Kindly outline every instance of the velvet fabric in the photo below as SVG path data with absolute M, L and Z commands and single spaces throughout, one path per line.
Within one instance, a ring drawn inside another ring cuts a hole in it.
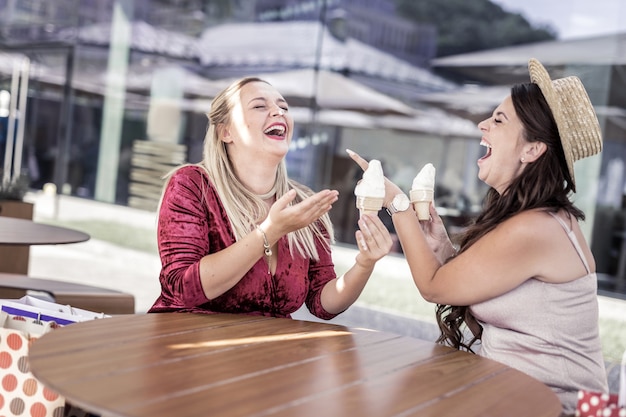
M 296 254 L 290 255 L 287 237 L 283 236 L 278 242 L 278 264 L 274 275 L 269 274 L 266 260 L 262 256 L 232 289 L 213 299 L 207 299 L 202 287 L 199 272 L 200 260 L 206 255 L 217 252 L 235 243 L 234 234 L 220 199 L 206 172 L 200 167 L 191 165 L 182 168 L 173 174 L 165 190 L 159 212 L 157 236 L 162 268 L 160 274 L 161 294 L 148 312 L 168 312 L 237 313 L 281 317 L 289 317 L 305 303 L 310 312 L 321 319 L 331 319 L 336 315 L 326 312 L 321 304 L 321 292 L 325 284 L 336 277 L 331 255 L 321 242 L 316 243 L 321 260 L 315 261 Z

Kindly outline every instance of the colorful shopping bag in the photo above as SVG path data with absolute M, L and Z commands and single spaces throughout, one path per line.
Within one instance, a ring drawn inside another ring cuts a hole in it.
M 66 325 L 74 323 L 109 317 L 103 313 L 98 313 L 73 307 L 69 305 L 64 305 L 43 300 L 28 295 L 18 299 L 0 299 L 0 310 L 12 315 L 17 315 L 45 321 L 53 321 L 60 325 Z
M 619 394 L 600 393 L 581 390 L 578 394 L 578 401 L 575 416 L 580 417 L 626 417 L 626 350 L 623 355 L 620 370 L 620 383 Z
M 65 399 L 39 382 L 30 371 L 28 361 L 29 346 L 37 338 L 58 326 L 53 322 L 45 322 L 20 316 L 14 316 L 0 311 L 0 416 L 64 417 Z

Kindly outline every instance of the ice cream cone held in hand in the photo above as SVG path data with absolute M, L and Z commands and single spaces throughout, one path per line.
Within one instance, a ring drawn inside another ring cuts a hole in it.
M 427 163 L 414 178 L 410 192 L 410 200 L 413 204 L 419 220 L 429 220 L 430 216 L 429 209 L 430 205 L 434 198 L 435 168 L 431 163 Z
M 380 161 L 374 159 L 369 162 L 369 167 L 364 172 L 361 180 L 356 186 L 354 192 L 356 196 L 356 206 L 360 211 L 360 215 L 367 214 L 377 215 L 383 204 L 385 193 L 384 175 Z

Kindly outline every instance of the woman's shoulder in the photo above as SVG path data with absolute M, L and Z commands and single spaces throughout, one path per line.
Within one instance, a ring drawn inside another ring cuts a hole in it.
M 575 218 L 564 211 L 555 212 L 545 208 L 524 211 L 508 219 L 498 226 L 494 235 L 498 239 L 502 239 L 513 240 L 519 251 L 528 251 L 551 252 L 551 248 L 561 245 L 568 239 L 568 233 L 572 231 L 580 233 L 579 227 Z M 584 239 L 581 234 L 580 239 Z
M 208 178 L 208 174 L 205 169 L 197 164 L 186 164 L 177 168 L 173 171 L 172 176 L 173 177 L 181 178 L 186 177 L 194 179 L 203 177 Z
M 200 184 L 206 185 L 208 183 L 210 184 L 208 172 L 204 168 L 197 164 L 187 164 L 179 167 L 174 170 L 170 175 L 170 180 L 177 183 Z
M 502 234 L 498 235 L 501 239 L 510 239 L 513 243 L 515 252 L 524 256 L 526 265 L 532 265 L 531 270 L 534 277 L 541 281 L 556 283 L 562 283 L 575 280 L 595 270 L 595 261 L 588 245 L 575 217 L 566 210 L 554 211 L 547 209 L 536 209 L 523 212 L 513 217 L 503 224 Z M 586 257 L 587 265 L 581 262 L 581 256 Z
M 189 192 L 202 195 L 215 188 L 209 177 L 208 172 L 202 167 L 196 164 L 188 164 L 179 167 L 173 171 L 168 176 L 167 185 L 167 189 L 172 190 L 179 190 L 175 192 Z
M 540 208 L 536 209 L 526 210 L 511 217 L 503 222 L 500 226 L 502 229 L 506 229 L 509 232 L 513 232 L 517 234 L 525 234 L 537 236 L 537 235 L 544 234 L 550 235 L 554 232 L 555 228 L 561 228 L 561 227 L 547 209 Z

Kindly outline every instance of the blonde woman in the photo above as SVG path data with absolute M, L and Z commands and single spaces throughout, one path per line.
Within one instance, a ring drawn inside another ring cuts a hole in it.
M 294 122 L 285 99 L 273 86 L 258 78 L 245 78 L 235 82 L 214 98 L 209 116 L 209 125 L 205 140 L 203 162 L 178 167 L 168 178 L 160 204 L 158 223 L 158 246 L 162 264 L 160 279 L 162 292 L 149 312 L 185 311 L 190 312 L 219 312 L 288 317 L 305 303 L 311 313 L 322 319 L 330 319 L 345 310 L 357 299 L 373 271 L 376 262 L 390 251 L 392 244 L 390 235 L 378 217 L 362 216 L 356 234 L 359 250 L 353 266 L 341 277 L 336 276 L 331 255 L 333 229 L 328 213 L 339 196 L 336 190 L 324 190 L 316 193 L 288 178 L 285 162 L 293 132 Z

